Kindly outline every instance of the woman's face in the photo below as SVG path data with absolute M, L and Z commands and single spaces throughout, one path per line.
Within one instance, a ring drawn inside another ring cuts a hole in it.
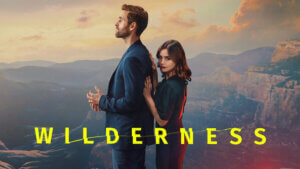
M 173 71 L 174 70 L 175 70 L 176 63 L 171 59 L 168 53 L 168 50 L 166 49 L 162 49 L 160 52 L 160 57 L 158 58 L 158 62 L 160 69 L 162 73 L 167 73 L 167 74 Z

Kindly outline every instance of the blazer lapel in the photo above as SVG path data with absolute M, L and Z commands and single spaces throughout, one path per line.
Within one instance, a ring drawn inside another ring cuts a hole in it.
M 111 93 L 111 88 L 113 84 L 114 80 L 114 77 L 116 72 L 119 67 L 120 64 L 126 56 L 127 53 L 134 48 L 134 46 L 142 42 L 139 40 L 136 41 L 136 42 L 129 47 L 123 55 L 118 65 L 112 75 L 109 82 L 108 90 L 107 94 L 108 92 L 108 96 L 112 96 L 110 95 Z
M 125 56 L 124 54 L 123 56 L 116 68 L 113 73 L 109 81 L 108 92 L 107 92 L 109 97 L 110 95 L 111 97 L 111 88 L 113 84 L 114 80 L 114 78 L 115 74 L 118 69 L 120 64 L 123 60 L 123 59 Z

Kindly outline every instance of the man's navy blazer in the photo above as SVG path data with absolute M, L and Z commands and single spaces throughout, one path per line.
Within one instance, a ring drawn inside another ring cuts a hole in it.
M 153 144 L 153 137 L 146 137 L 138 138 L 138 141 L 143 141 L 143 145 L 134 145 L 132 142 L 132 128 L 141 128 L 142 130 L 135 133 L 143 135 L 153 135 L 153 117 L 145 101 L 143 94 L 144 83 L 147 76 L 153 76 L 152 65 L 151 61 L 149 57 L 149 52 L 140 40 L 136 40 L 127 50 L 120 61 L 109 82 L 108 91 L 107 95 L 104 95 L 100 98 L 99 105 L 102 110 L 106 111 L 106 127 L 116 128 L 120 137 L 118 142 L 112 145 L 114 149 L 125 150 L 144 148 L 146 144 Z

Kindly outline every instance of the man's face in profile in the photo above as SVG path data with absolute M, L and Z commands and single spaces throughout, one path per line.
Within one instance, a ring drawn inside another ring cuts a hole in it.
M 127 16 L 129 12 L 129 11 L 122 10 L 121 14 L 118 19 L 118 20 L 115 25 L 116 26 L 116 30 L 115 35 L 117 38 L 124 38 L 130 35 L 130 33 L 128 21 Z

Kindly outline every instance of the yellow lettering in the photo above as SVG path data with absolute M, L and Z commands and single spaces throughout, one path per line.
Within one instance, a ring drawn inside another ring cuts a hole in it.
M 217 144 L 217 141 L 212 141 L 211 139 L 216 137 L 216 135 L 211 133 L 212 131 L 216 131 L 216 128 L 207 128 L 207 144 Z
M 87 133 L 87 129 L 85 126 L 83 129 L 83 136 L 84 144 L 94 144 L 94 141 L 92 140 L 88 140 Z
M 69 135 L 69 128 L 67 127 L 65 127 L 65 144 L 70 144 Z
M 242 137 L 234 132 L 236 131 L 241 132 L 241 129 L 239 128 L 232 128 L 230 132 L 232 137 L 236 138 L 238 140 L 236 141 L 231 140 L 230 143 L 234 145 L 237 145 L 241 143 L 242 141 Z
M 189 136 L 185 129 L 186 128 L 180 128 L 181 138 L 181 144 L 185 144 L 185 137 L 187 140 L 188 144 L 193 144 L 193 133 L 192 128 L 189 128 L 190 138 Z
M 136 131 L 141 131 L 141 128 L 132 128 L 132 134 L 133 140 L 133 144 L 143 144 L 143 142 L 142 141 L 138 141 L 137 138 L 137 137 L 141 137 L 141 135 L 136 133 Z
M 36 143 L 38 144 L 42 144 L 44 137 L 45 139 L 46 144 L 51 144 L 52 135 L 53 131 L 53 127 L 50 127 L 49 129 L 49 133 L 47 133 L 47 129 L 46 127 L 42 127 L 41 134 L 40 136 L 39 129 L 38 127 L 35 127 Z
M 256 141 L 255 139 L 254 143 L 258 145 L 262 145 L 266 143 L 266 137 L 258 132 L 261 132 L 259 131 L 265 132 L 265 129 L 263 128 L 257 128 L 255 131 L 255 133 L 256 137 L 261 138 L 261 141 Z
M 167 135 L 166 129 L 162 128 L 155 128 L 155 134 L 156 140 L 156 144 L 160 144 L 160 138 L 164 144 L 168 144 L 167 140 L 165 138 Z M 159 133 L 161 130 L 162 134 Z
M 118 142 L 119 138 L 118 131 L 114 128 L 106 128 L 106 134 L 107 140 L 107 144 L 114 144 Z M 112 131 L 114 133 L 115 139 L 113 141 L 111 140 L 110 131 Z

